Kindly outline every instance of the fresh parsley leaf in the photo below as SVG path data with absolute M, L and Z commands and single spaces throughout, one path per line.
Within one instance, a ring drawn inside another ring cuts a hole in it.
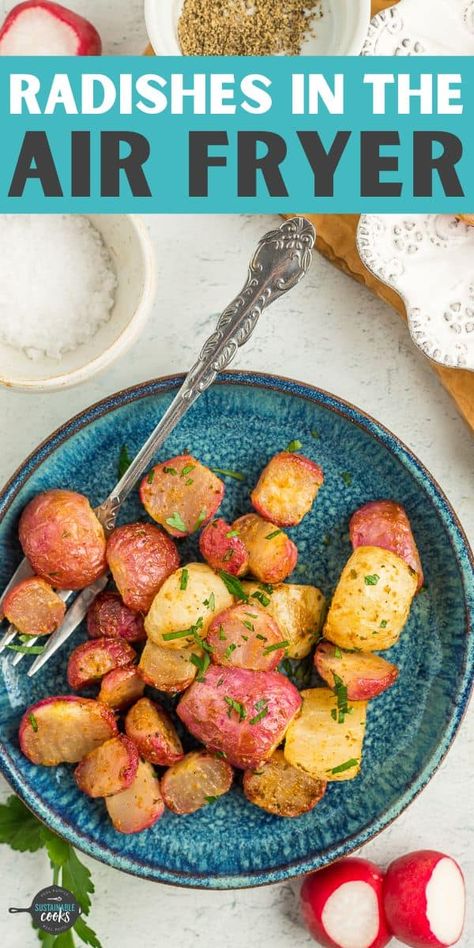
M 208 598 L 204 600 L 203 604 L 207 607 L 209 611 L 214 611 L 215 609 L 215 596 L 214 592 L 211 592 L 210 596 Z
M 341 649 L 337 646 L 335 648 L 335 653 L 334 651 L 335 658 L 340 659 L 342 658 L 342 653 Z
M 149 472 L 147 476 L 147 483 L 150 484 L 153 482 L 155 475 L 155 470 L 153 467 Z
M 22 654 L 39 655 L 43 653 L 45 646 L 32 646 L 22 645 L 10 644 L 5 647 L 11 650 Z
M 386 628 L 388 623 L 387 620 L 382 620 L 380 623 L 380 628 Z
M 5 843 L 15 850 L 23 852 L 34 852 L 43 847 L 42 825 L 19 799 L 12 795 L 7 800 L 5 804 L 0 805 L 0 843 Z
M 193 532 L 199 529 L 199 528 L 206 518 L 207 514 L 207 512 L 205 509 L 201 509 L 195 524 L 193 528 Z
M 187 587 L 189 574 L 188 569 L 184 568 L 183 568 L 181 573 L 180 582 L 180 590 L 186 590 Z
M 316 429 L 312 429 L 310 433 L 312 437 L 316 440 L 318 440 L 320 439 L 320 435 L 318 430 Z
M 32 727 L 34 732 L 37 733 L 38 731 L 38 724 L 36 719 L 33 713 L 31 711 L 28 715 L 28 719 Z
M 352 758 L 337 766 L 327 771 L 329 773 L 333 774 L 333 775 L 341 773 L 356 766 L 359 762 L 359 759 Z
M 204 798 L 207 804 L 212 804 L 216 802 L 219 798 L 218 796 L 205 796 Z
M 178 472 L 175 467 L 168 466 L 164 466 L 162 471 L 166 474 L 169 474 L 173 476 L 178 476 Z
M 231 643 L 225 650 L 224 652 L 224 656 L 222 656 L 226 659 L 230 658 L 230 657 L 235 650 L 236 650 L 237 646 L 235 643 Z
M 231 697 L 225 695 L 224 700 L 228 707 L 228 717 L 230 718 L 233 710 L 239 715 L 239 720 L 241 721 L 245 719 L 247 715 L 244 705 L 237 701 Z
M 68 860 L 62 865 L 62 885 L 72 891 L 85 914 L 89 914 L 91 904 L 90 895 L 95 891 L 90 872 L 88 868 L 80 861 L 72 847 L 69 847 L 69 855 Z
M 117 469 L 118 473 L 118 478 L 121 479 L 126 472 L 130 466 L 132 462 L 132 458 L 130 456 L 126 445 L 124 443 L 120 450 Z
M 347 487 L 351 486 L 352 482 L 352 476 L 350 472 L 345 471 L 341 473 L 341 477 L 345 486 Z
M 226 586 L 227 589 L 231 595 L 246 602 L 248 601 L 248 597 L 244 590 L 240 581 L 234 576 L 223 570 L 219 570 L 218 574 Z
M 206 651 L 202 657 L 193 653 L 191 653 L 190 660 L 195 666 L 198 670 L 199 673 L 196 680 L 199 681 L 203 681 L 204 679 L 205 673 L 209 667 L 210 663 L 210 657 Z
M 370 575 L 365 575 L 364 580 L 365 584 L 371 586 L 377 585 L 379 581 L 380 577 L 378 574 L 372 574 Z
M 277 529 L 264 537 L 266 540 L 270 540 L 276 537 L 283 532 L 282 531 L 281 529 Z
M 270 598 L 261 591 L 258 590 L 251 594 L 251 598 L 255 598 L 261 605 L 265 607 L 270 604 Z
M 179 512 L 175 511 L 169 518 L 166 518 L 166 523 L 173 528 L 183 533 L 187 532 L 186 526 Z
M 264 706 L 258 713 L 249 720 L 250 725 L 254 725 L 260 722 L 264 718 L 266 717 L 269 712 L 268 706 Z
M 230 538 L 237 537 L 240 535 L 240 531 L 238 530 L 231 529 L 230 531 L 225 534 L 226 538 Z
M 102 948 L 101 944 L 95 932 L 87 925 L 82 917 L 79 917 L 74 924 L 73 929 L 84 944 L 89 945 L 93 948 Z
M 239 481 L 244 481 L 245 477 L 243 473 L 230 469 L 221 469 L 214 467 L 210 469 L 215 473 L 232 478 Z
M 293 453 L 299 451 L 303 446 L 301 441 L 297 439 L 290 441 L 286 449 L 288 452 Z
M 263 650 L 263 655 L 266 655 L 274 651 L 285 648 L 289 646 L 289 640 L 282 640 L 284 641 L 277 642 L 265 647 Z
M 185 477 L 189 474 L 195 469 L 196 465 L 192 464 L 189 464 L 184 467 L 183 468 L 181 472 L 181 477 Z
M 225 634 L 223 625 L 221 624 L 219 627 L 218 634 L 220 642 L 221 641 L 225 641 L 227 640 L 227 636 Z

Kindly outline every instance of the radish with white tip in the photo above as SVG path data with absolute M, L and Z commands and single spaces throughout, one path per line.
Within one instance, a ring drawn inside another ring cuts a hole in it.
M 446 948 L 457 943 L 463 931 L 465 910 L 465 888 L 463 875 L 459 866 L 451 857 L 437 851 L 423 850 L 410 853 L 394 861 L 386 872 L 383 891 L 384 906 L 388 922 L 394 935 L 402 942 L 414 948 Z
M 382 900 L 383 874 L 377 865 L 365 859 L 352 857 L 345 858 L 314 873 L 304 880 L 301 891 L 301 903 L 303 916 L 314 939 L 327 948 L 383 948 L 389 943 L 391 936 L 385 917 Z
M 95 27 L 87 20 L 58 3 L 45 0 L 27 0 L 12 8 L 0 29 L 0 55 L 100 55 L 102 47 L 101 39 Z

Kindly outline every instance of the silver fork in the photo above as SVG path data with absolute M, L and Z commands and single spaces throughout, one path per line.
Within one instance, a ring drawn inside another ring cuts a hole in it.
M 246 283 L 240 293 L 221 314 L 215 330 L 205 343 L 197 360 L 190 370 L 171 404 L 123 476 L 106 499 L 95 511 L 108 536 L 114 528 L 118 513 L 123 503 L 148 468 L 155 454 L 197 398 L 212 384 L 218 373 L 227 367 L 233 359 L 239 347 L 245 344 L 250 337 L 263 310 L 297 284 L 306 273 L 310 265 L 315 237 L 314 226 L 304 217 L 295 217 L 281 224 L 279 228 L 268 233 L 261 239 L 250 262 Z M 30 677 L 42 668 L 77 628 L 95 598 L 106 586 L 109 577 L 103 575 L 79 594 L 69 609 L 60 627 L 49 637 L 42 653 L 38 655 L 28 671 Z M 12 586 L 33 573 L 29 564 L 25 558 L 13 576 L 0 599 L 0 607 L 6 593 Z M 17 631 L 11 626 L 0 642 L 0 652 L 12 644 Z M 74 594 L 64 589 L 59 595 L 67 602 Z M 18 652 L 12 661 L 16 666 L 23 658 L 25 653 Z M 32 637 L 27 640 L 30 647 L 37 639 Z

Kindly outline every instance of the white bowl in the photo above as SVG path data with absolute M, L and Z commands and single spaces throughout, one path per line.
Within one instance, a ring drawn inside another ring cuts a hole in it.
M 50 391 L 66 388 L 83 382 L 104 369 L 124 353 L 140 334 L 149 316 L 155 295 L 156 269 L 152 244 L 147 231 L 141 219 L 132 215 L 85 215 L 100 233 L 111 255 L 117 277 L 117 286 L 114 306 L 109 321 L 101 326 L 89 341 L 66 353 L 59 360 L 43 356 L 33 361 L 22 351 L 0 341 L 0 385 L 29 392 Z
M 362 49 L 369 27 L 371 12 L 371 0 L 322 0 L 321 6 L 323 13 L 322 18 L 315 21 L 315 36 L 307 39 L 301 50 L 301 55 L 358 55 Z M 145 0 L 145 18 L 150 42 L 156 54 L 163 55 L 182 55 L 178 39 L 177 26 L 184 0 Z

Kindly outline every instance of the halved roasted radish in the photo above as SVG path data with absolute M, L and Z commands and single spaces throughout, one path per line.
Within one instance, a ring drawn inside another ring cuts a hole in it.
M 384 948 L 389 942 L 391 937 L 384 913 L 382 897 L 383 873 L 374 863 L 355 857 L 340 860 L 306 877 L 301 888 L 301 900 L 302 914 L 313 937 L 326 948 Z
M 233 777 L 233 770 L 226 761 L 207 751 L 203 750 L 188 753 L 183 759 L 169 768 L 163 776 L 161 787 L 163 796 L 166 806 L 174 812 L 182 815 L 192 813 L 204 806 L 213 803 L 230 789 Z
M 27 758 L 34 763 L 46 766 L 53 766 L 63 763 L 76 763 L 92 750 L 117 734 L 117 726 L 113 712 L 98 701 L 71 695 L 46 698 L 28 708 L 21 720 L 19 730 L 20 748 Z
M 387 870 L 383 890 L 383 900 L 388 923 L 397 939 L 414 948 L 445 948 L 457 943 L 463 931 L 465 911 L 465 887 L 463 875 L 459 866 L 452 858 L 440 852 L 429 850 L 411 852 L 394 861 Z
M 283 582 L 290 574 L 296 566 L 298 555 L 297 547 L 289 537 L 277 526 L 254 513 L 249 513 L 237 519 L 232 526 L 232 530 L 237 531 L 249 554 L 249 568 L 251 573 L 261 582 L 270 584 Z
M 254 600 L 251 604 L 242 602 L 217 614 L 209 627 L 206 644 L 211 651 L 212 662 L 224 666 L 245 668 L 256 671 L 273 671 L 285 656 L 285 649 L 287 645 L 275 621 L 267 611 Z
M 199 545 L 201 554 L 208 564 L 217 571 L 222 570 L 236 576 L 241 576 L 247 573 L 249 565 L 249 557 L 245 546 L 238 534 L 224 519 L 220 518 L 211 521 L 200 534 Z
M 124 834 L 137 833 L 149 828 L 162 816 L 165 808 L 161 793 L 159 781 L 150 763 L 139 759 L 137 772 L 131 786 L 105 799 L 106 807 L 110 818 L 115 829 Z
M 291 526 L 300 523 L 304 516 L 310 510 L 324 479 L 323 472 L 319 465 L 303 455 L 284 451 L 273 456 L 260 475 L 258 482 L 251 494 L 252 505 L 260 515 L 278 526 Z
M 184 690 L 190 686 L 196 677 L 198 669 L 194 661 L 198 661 L 202 654 L 198 647 L 174 650 L 157 645 L 149 639 L 146 643 L 139 661 L 138 670 L 145 683 L 161 691 L 171 694 L 175 694 Z
M 87 20 L 72 11 L 57 3 L 46 0 L 27 0 L 18 4 L 10 10 L 0 30 L 0 55 L 15 55 L 19 56 L 44 55 L 100 55 L 102 46 L 100 37 L 94 26 Z
M 394 684 L 398 676 L 398 667 L 373 653 L 351 652 L 345 651 L 328 642 L 321 642 L 317 647 L 314 658 L 315 667 L 320 675 L 332 689 L 337 689 L 337 685 L 341 685 L 347 690 L 346 699 L 354 701 L 371 699 L 385 691 Z
M 115 710 L 122 710 L 130 706 L 133 702 L 138 700 L 144 693 L 145 683 L 138 670 L 135 665 L 130 665 L 116 668 L 106 674 L 102 680 L 98 700 Z
M 28 635 L 47 635 L 56 630 L 61 623 L 65 613 L 65 603 L 45 580 L 38 577 L 31 577 L 24 580 L 12 588 L 5 597 L 3 604 L 3 612 L 8 621 L 14 625 L 19 632 Z
M 129 787 L 132 783 L 137 772 L 139 757 L 134 742 L 122 734 L 112 738 L 88 753 L 80 762 L 74 772 L 75 779 L 78 786 L 84 793 L 91 797 L 107 797 Z
M 143 758 L 154 764 L 162 766 L 169 766 L 182 759 L 185 754 L 178 734 L 170 717 L 159 705 L 145 697 L 138 700 L 128 712 L 125 721 L 125 729 L 127 734 L 134 742 Z
M 268 760 L 260 764 L 257 770 L 248 770 L 244 772 L 243 783 L 244 794 L 251 803 L 274 815 L 290 818 L 297 817 L 313 809 L 323 796 L 327 786 L 327 781 L 314 778 L 289 764 L 281 750 L 277 749 Z
M 87 614 L 87 629 L 89 637 L 95 639 L 105 637 L 122 638 L 130 642 L 140 641 L 146 638 L 143 619 L 142 615 L 133 611 L 126 606 L 118 593 L 111 591 L 106 591 L 97 596 Z
M 208 468 L 191 455 L 184 454 L 172 458 L 157 465 L 145 476 L 140 487 L 140 498 L 149 516 L 162 526 L 171 536 L 180 537 L 186 536 L 196 531 L 214 516 L 223 498 L 225 489 L 223 482 Z
M 155 596 L 165 581 L 179 566 L 179 554 L 175 543 L 169 536 L 153 524 L 140 522 L 124 524 L 115 529 L 108 539 L 106 553 L 107 561 L 115 583 L 126 606 L 135 612 L 147 613 Z
M 417 589 L 419 590 L 424 582 L 423 571 L 419 554 L 408 517 L 402 505 L 390 500 L 380 500 L 366 503 L 353 514 L 350 520 L 349 529 L 351 542 L 354 549 L 360 546 L 375 546 L 390 550 L 405 560 L 409 567 L 417 573 L 418 579 Z
M 88 686 L 101 679 L 109 672 L 118 667 L 129 665 L 134 661 L 136 654 L 130 645 L 122 639 L 104 638 L 85 642 L 75 648 L 69 656 L 67 667 L 67 679 L 71 688 L 78 689 Z

